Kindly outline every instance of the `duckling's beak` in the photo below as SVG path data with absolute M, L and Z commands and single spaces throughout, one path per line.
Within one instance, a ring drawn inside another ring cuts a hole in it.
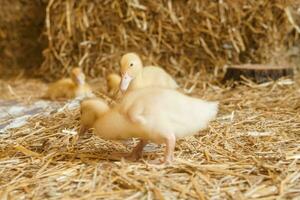
M 122 92 L 124 93 L 127 89 L 130 83 L 133 78 L 127 73 L 123 74 L 122 73 L 122 78 L 120 84 L 120 88 L 121 92 Z
M 85 83 L 85 79 L 84 75 L 80 75 L 76 77 L 77 84 L 80 85 L 84 85 Z
M 79 79 L 78 81 L 79 85 L 84 85 L 85 81 L 83 79 Z

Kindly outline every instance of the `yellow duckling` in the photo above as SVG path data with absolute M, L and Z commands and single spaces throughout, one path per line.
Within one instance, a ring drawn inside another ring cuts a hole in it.
M 49 85 L 48 89 L 46 93 L 45 98 L 52 99 L 50 100 L 70 99 L 78 97 L 85 97 L 94 96 L 90 87 L 85 81 L 85 76 L 81 69 L 79 68 L 73 68 L 70 75 L 72 77 L 68 78 L 64 78 L 57 81 Z
M 216 117 L 218 109 L 218 102 L 208 102 L 200 99 L 187 96 L 175 90 L 165 88 L 153 87 L 147 88 L 139 89 L 128 92 L 117 106 L 111 109 L 102 101 L 102 105 L 99 113 L 101 113 L 96 121 L 89 123 L 93 125 L 97 135 L 104 139 L 126 139 L 134 137 L 141 139 L 140 143 L 134 148 L 132 155 L 136 158 L 140 158 L 144 146 L 150 141 L 158 144 L 162 143 L 166 144 L 164 162 L 172 162 L 173 158 L 176 139 L 196 134 L 199 131 L 207 127 L 208 123 Z M 86 109 L 82 105 L 82 117 L 86 118 L 85 114 L 90 116 L 94 109 Z M 86 113 L 85 109 L 87 110 L 91 113 Z
M 121 78 L 118 74 L 112 73 L 108 75 L 107 78 L 108 93 L 111 95 L 116 94 L 118 92 L 121 80 Z
M 122 79 L 121 78 L 120 90 L 124 93 L 127 89 L 130 90 L 147 87 L 152 86 L 156 86 L 168 88 L 177 90 L 178 86 L 176 82 L 166 71 L 159 67 L 151 66 L 144 67 L 140 58 L 136 53 L 128 53 L 123 55 L 120 62 Z
M 82 134 L 88 130 L 88 129 L 92 128 L 96 120 L 99 118 L 106 112 L 110 109 L 109 107 L 102 99 L 98 98 L 89 98 L 91 99 L 86 99 L 80 102 L 80 126 L 81 124 L 80 130 L 80 134 Z
M 97 135 L 103 139 L 118 140 L 123 140 L 134 137 L 139 137 L 141 133 L 143 136 L 143 131 L 139 125 L 133 123 L 128 120 L 127 116 L 122 115 L 119 111 L 119 107 L 117 106 L 111 109 L 104 100 L 97 98 L 93 98 L 91 99 L 87 99 L 82 101 L 80 105 L 80 114 L 81 112 L 80 121 L 80 133 L 81 135 L 89 129 L 94 128 Z M 130 159 L 136 160 L 141 157 L 141 153 L 140 146 L 142 145 L 137 145 L 129 156 Z

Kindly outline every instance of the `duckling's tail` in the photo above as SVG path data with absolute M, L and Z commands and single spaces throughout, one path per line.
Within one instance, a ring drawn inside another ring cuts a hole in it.
M 210 110 L 210 120 L 214 120 L 212 119 L 216 118 L 218 112 L 219 106 L 219 102 L 215 101 L 213 102 L 209 102 L 209 106 L 208 106 Z
M 202 116 L 200 117 L 202 122 L 202 123 L 206 124 L 210 122 L 211 121 L 216 118 L 218 112 L 219 102 L 213 101 L 215 102 L 202 101 L 200 104 L 200 108 L 199 106 L 200 112 L 198 113 Z

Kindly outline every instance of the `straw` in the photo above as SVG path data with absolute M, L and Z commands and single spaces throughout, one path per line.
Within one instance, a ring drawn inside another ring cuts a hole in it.
M 299 74 L 294 81 L 286 79 L 259 85 L 249 82 L 230 89 L 223 85 L 213 84 L 209 74 L 203 74 L 200 78 L 202 83 L 196 87 L 190 95 L 200 97 L 204 99 L 220 101 L 220 109 L 217 119 L 210 124 L 209 128 L 195 136 L 176 141 L 175 162 L 169 166 L 149 164 L 149 160 L 163 157 L 163 147 L 155 147 L 150 150 L 145 149 L 143 160 L 131 162 L 116 156 L 116 153 L 128 153 L 133 146 L 132 142 L 122 143 L 103 140 L 91 132 L 82 137 L 78 137 L 79 123 L 79 109 L 53 113 L 47 116 L 38 115 L 30 119 L 28 123 L 22 127 L 10 130 L 6 133 L 0 135 L 0 198 L 25 199 L 133 199 L 272 199 L 290 199 L 300 197 L 300 165 L 299 161 L 300 149 L 299 143 L 300 135 L 299 93 L 300 79 Z M 19 81 L 11 87 L 21 101 L 28 93 L 25 88 L 30 88 L 35 83 L 42 92 L 45 88 L 35 80 Z M 37 97 L 30 100 L 37 101 Z
M 294 9 L 290 8 L 291 2 L 286 0 L 274 1 L 263 0 L 231 1 L 226 0 L 218 1 L 203 0 L 205 1 L 191 0 L 187 2 L 179 1 L 142 1 L 130 0 L 126 1 L 114 0 L 101 3 L 89 0 L 70 0 L 66 1 L 60 0 L 50 0 L 46 10 L 46 22 L 45 33 L 49 40 L 48 48 L 44 51 L 45 61 L 37 73 L 41 75 L 50 74 L 45 79 L 55 79 L 67 74 L 74 66 L 82 67 L 87 74 L 93 77 L 106 75 L 112 71 L 118 71 L 120 56 L 129 51 L 135 51 L 141 55 L 145 65 L 153 64 L 160 65 L 173 75 L 179 77 L 187 76 L 192 71 L 196 72 L 202 69 L 222 68 L 226 64 L 257 63 L 271 63 L 275 64 L 284 62 L 287 50 L 296 43 L 298 27 L 295 23 Z

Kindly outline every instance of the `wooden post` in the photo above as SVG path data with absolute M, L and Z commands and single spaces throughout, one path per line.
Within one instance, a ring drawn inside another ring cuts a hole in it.
M 266 82 L 272 80 L 276 80 L 282 77 L 292 77 L 293 75 L 293 68 L 289 66 L 283 66 L 256 64 L 245 64 L 241 65 L 235 65 L 228 67 L 224 77 L 223 80 L 224 81 L 232 80 L 236 81 L 240 81 L 242 76 L 243 76 L 252 80 L 257 83 L 261 83 Z

